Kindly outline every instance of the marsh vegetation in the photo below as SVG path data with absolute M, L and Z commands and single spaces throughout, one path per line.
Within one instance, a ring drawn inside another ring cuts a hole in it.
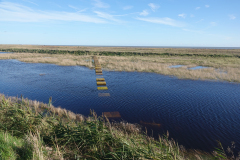
M 159 136 L 158 141 L 148 136 L 144 133 L 139 125 L 132 124 L 124 122 L 117 123 L 111 122 L 104 116 L 98 117 L 94 112 L 90 112 L 90 116 L 86 117 L 61 108 L 55 108 L 51 103 L 51 98 L 48 105 L 36 101 L 32 101 L 24 98 L 8 97 L 8 98 L 1 94 L 0 99 L 0 115 L 1 113 L 0 122 L 0 159 L 37 159 L 41 160 L 50 159 L 226 159 L 227 157 L 222 148 L 218 149 L 211 154 L 206 153 L 199 151 L 188 151 L 184 149 L 184 147 L 178 145 L 174 140 L 168 139 L 168 132 L 166 136 Z
M 101 64 L 103 69 L 107 70 L 124 71 L 153 72 L 165 75 L 177 76 L 178 78 L 187 79 L 202 79 L 221 80 L 233 82 L 240 82 L 240 50 L 200 49 L 193 49 L 161 48 L 141 48 L 119 47 L 89 47 L 67 46 L 40 46 L 0 45 L 0 50 L 15 52 L 14 54 L 4 54 L 0 55 L 0 59 L 17 59 L 24 62 L 39 63 L 51 63 L 61 65 L 75 65 L 86 66 L 93 69 L 92 58 L 93 55 L 98 55 Z M 209 67 L 196 70 L 190 70 L 189 67 L 195 67 L 200 66 Z M 171 68 L 172 65 L 184 65 L 183 67 L 175 68 Z

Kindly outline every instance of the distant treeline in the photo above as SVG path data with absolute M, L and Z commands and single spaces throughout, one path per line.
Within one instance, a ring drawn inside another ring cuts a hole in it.
M 96 52 L 92 51 L 80 50 L 73 51 L 65 50 L 54 50 L 32 49 L 0 49 L 0 51 L 4 52 L 8 52 L 27 53 L 37 53 L 56 54 L 64 54 L 83 55 L 95 55 L 114 56 L 151 56 L 155 55 L 164 56 L 191 56 L 210 57 L 233 57 L 240 58 L 240 55 L 219 54 L 202 54 L 192 53 L 194 54 L 188 53 L 149 53 L 131 52 L 118 52 L 100 51 Z

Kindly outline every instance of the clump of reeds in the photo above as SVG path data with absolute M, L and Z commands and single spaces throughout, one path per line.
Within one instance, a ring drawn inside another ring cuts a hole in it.
M 0 145 L 0 159 L 37 159 L 41 160 L 46 159 L 188 159 L 185 153 L 181 151 L 177 143 L 173 140 L 169 140 L 167 136 L 163 137 L 160 136 L 158 141 L 148 136 L 141 131 L 141 127 L 136 125 L 125 122 L 115 123 L 110 123 L 108 119 L 102 116 L 98 117 L 95 112 L 91 112 L 91 116 L 87 117 L 73 113 L 64 109 L 53 107 L 50 99 L 49 104 L 44 104 L 39 102 L 21 98 L 15 98 L 11 97 L 7 98 L 3 95 L 0 95 L 0 140 L 5 145 Z

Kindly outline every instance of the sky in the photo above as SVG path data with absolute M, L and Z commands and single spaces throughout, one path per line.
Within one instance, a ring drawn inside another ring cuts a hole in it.
M 6 0 L 0 0 L 0 44 L 26 44 L 49 45 L 82 45 L 105 46 L 178 46 L 201 47 L 240 47 L 240 0 L 66 0 Z

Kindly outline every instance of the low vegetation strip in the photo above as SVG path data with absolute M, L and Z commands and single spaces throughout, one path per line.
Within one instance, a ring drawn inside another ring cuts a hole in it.
M 178 54 L 182 53 L 191 54 L 218 54 L 223 55 L 221 54 L 228 55 L 240 55 L 240 49 L 207 49 L 201 48 L 203 49 L 197 48 L 157 48 L 137 47 L 104 47 L 84 46 L 62 46 L 42 45 L 2 45 L 4 44 L 0 45 L 0 49 L 25 49 L 44 50 L 61 50 L 76 51 L 81 50 L 79 51 L 99 52 L 127 52 L 146 53 L 173 53 Z
M 226 159 L 227 158 L 223 150 L 216 150 L 214 155 L 201 152 L 196 152 L 192 153 L 181 149 L 175 141 L 169 140 L 167 136 L 159 137 L 159 140 L 155 140 L 142 132 L 140 126 L 131 124 L 125 122 L 115 123 L 111 123 L 106 117 L 102 116 L 98 117 L 93 111 L 88 118 L 64 109 L 52 107 L 50 100 L 48 105 L 39 102 L 21 98 L 8 97 L 8 98 L 1 94 L 0 99 L 0 159 L 37 159 L 41 160 L 52 159 L 84 159 L 82 160 L 93 159 L 170 159 Z
M 20 49 L 16 48 L 6 49 L 1 49 L 0 47 L 0 51 L 5 52 L 27 53 L 39 53 L 58 54 L 64 54 L 83 55 L 88 55 L 86 54 L 105 56 L 185 56 L 204 57 L 233 57 L 240 58 L 240 51 L 239 54 L 232 54 L 227 52 L 219 54 L 218 52 L 214 53 L 209 52 L 207 51 L 206 53 L 202 52 L 189 52 L 191 53 L 177 52 L 172 51 L 170 52 L 147 52 L 141 53 L 143 52 L 139 52 L 131 51 L 133 52 L 126 51 L 122 52 L 124 51 L 118 52 L 120 51 L 99 51 L 79 50 L 73 50 L 75 51 L 67 50 L 58 50 L 38 49 Z

